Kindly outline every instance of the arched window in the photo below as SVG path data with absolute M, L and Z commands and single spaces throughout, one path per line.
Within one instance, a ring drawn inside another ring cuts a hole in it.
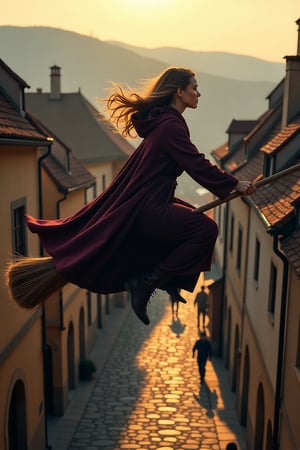
M 255 431 L 255 443 L 254 450 L 260 450 L 263 448 L 264 430 L 265 413 L 264 396 L 264 392 L 262 384 L 260 383 L 258 387 L 257 396 L 256 410 Z
M 246 426 L 247 424 L 247 417 L 248 403 L 249 389 L 250 369 L 250 365 L 249 352 L 248 345 L 245 350 L 244 362 L 243 369 L 243 380 L 242 389 L 241 410 L 241 417 L 240 419 L 241 425 Z
M 14 386 L 10 400 L 8 422 L 8 450 L 28 450 L 27 441 L 27 429 L 26 406 L 25 391 L 23 382 L 21 380 L 17 380 Z
M 82 307 L 80 311 L 79 322 L 79 350 L 80 354 L 79 356 L 81 361 L 86 359 L 86 355 L 85 336 L 85 321 L 84 310 Z
M 67 345 L 68 359 L 68 385 L 69 389 L 75 389 L 76 385 L 75 374 L 75 359 L 74 338 L 74 330 L 73 323 L 71 322 L 68 329 Z
M 240 361 L 239 348 L 239 329 L 237 325 L 236 326 L 235 330 L 234 347 L 233 364 L 232 373 L 232 377 L 231 388 L 232 392 L 236 392 L 237 385 L 238 379 L 239 365 Z

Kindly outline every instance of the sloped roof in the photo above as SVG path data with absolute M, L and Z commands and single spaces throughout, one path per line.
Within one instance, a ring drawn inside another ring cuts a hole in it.
M 282 247 L 287 257 L 294 268 L 298 276 L 300 277 L 300 250 L 299 252 L 300 246 L 300 229 L 297 229 L 292 233 L 284 239 L 281 241 Z
M 300 198 L 300 169 L 288 175 L 284 176 L 278 180 L 257 190 L 256 193 L 251 196 L 251 199 L 266 219 L 272 228 L 273 227 L 280 228 L 292 219 L 294 215 L 294 207 L 293 202 Z
M 239 169 L 242 165 L 246 162 L 245 147 L 243 142 L 241 142 L 239 146 L 237 146 L 235 150 L 229 153 L 228 158 L 227 156 L 226 161 L 223 166 L 225 170 L 226 170 L 232 173 Z
M 8 73 L 10 77 L 14 79 L 22 88 L 29 87 L 30 87 L 27 83 L 10 68 L 3 60 L 3 59 L 0 58 L 0 67 L 4 69 L 4 71 Z
M 254 128 L 257 123 L 257 120 L 239 120 L 233 119 L 230 124 L 227 130 L 226 129 L 226 133 L 243 134 L 243 135 L 247 134 Z
M 42 142 L 45 143 L 48 141 L 47 136 L 35 128 L 28 119 L 28 116 L 23 117 L 14 107 L 5 96 L 5 95 L 0 92 L 0 139 L 6 139 L 26 141 L 26 140 L 31 141 L 33 140 L 38 141 L 37 144 Z
M 293 137 L 300 133 L 300 115 L 298 120 L 298 118 L 283 129 L 278 132 L 274 137 L 274 138 L 269 141 L 268 141 L 266 145 L 262 146 L 261 150 L 266 153 L 268 154 L 272 154 L 280 150 L 280 148 L 287 144 Z
M 260 188 L 251 197 L 246 197 L 248 202 L 252 204 L 254 208 L 264 219 L 268 226 L 270 233 L 282 232 L 287 233 L 281 241 L 283 250 L 290 263 L 294 268 L 300 278 L 300 229 L 295 222 L 295 207 L 299 207 L 300 199 L 300 169 Z M 262 141 L 246 160 L 245 150 L 247 144 L 261 127 L 274 115 L 274 120 L 282 105 L 282 98 L 279 97 L 277 102 L 274 108 L 269 108 L 266 112 L 261 115 L 256 124 L 248 134 L 243 138 L 243 142 L 231 152 L 227 155 L 223 153 L 226 149 L 225 143 L 213 152 L 218 156 L 225 157 L 227 162 L 222 166 L 227 170 L 233 173 L 240 179 L 248 179 L 256 181 L 262 178 L 263 172 L 264 154 L 269 154 L 273 155 L 280 151 L 284 152 L 285 147 L 295 138 L 298 138 L 300 131 L 300 114 L 283 129 L 281 129 L 281 116 L 276 122 L 268 133 L 265 133 Z M 300 150 L 299 149 L 293 163 L 289 162 L 290 165 L 299 163 Z M 233 122 L 232 124 L 234 132 L 238 124 Z M 278 86 L 282 88 L 283 82 Z
M 42 165 L 59 190 L 64 193 L 92 185 L 96 180 L 94 176 L 87 170 L 83 164 L 79 162 L 70 149 L 57 137 L 38 119 L 32 115 L 30 115 L 31 121 L 42 131 L 50 135 L 53 139 L 53 143 L 51 149 L 51 153 L 42 161 Z M 68 166 L 65 164 L 68 158 Z
M 250 135 L 253 136 L 254 134 L 254 130 L 258 130 L 261 125 L 271 116 L 264 114 L 261 119 L 256 126 L 248 135 L 243 138 L 243 142 L 237 147 L 235 151 L 229 153 L 228 157 L 224 166 L 225 169 L 233 173 L 238 176 L 240 176 L 238 171 L 246 165 L 250 164 L 250 171 L 253 172 L 253 167 L 251 169 L 252 159 L 256 165 L 259 159 L 263 165 L 263 155 L 257 155 L 257 153 L 261 153 L 259 147 L 253 152 L 248 161 L 246 160 L 247 156 L 245 153 L 245 148 L 246 142 L 250 139 Z M 279 131 L 281 122 L 279 118 L 276 123 L 263 138 L 261 142 L 261 146 L 267 145 L 270 140 L 274 138 Z M 249 178 L 253 180 L 253 177 Z M 257 170 L 255 168 L 255 173 Z M 262 166 L 261 169 L 262 172 Z
M 295 202 L 300 202 L 300 169 L 285 176 L 270 184 L 258 189 L 256 193 L 248 197 L 248 201 L 253 204 L 255 208 L 264 218 L 270 229 L 278 230 L 287 225 L 293 224 L 295 216 Z M 275 125 L 270 134 L 269 139 L 265 145 L 253 155 L 249 160 L 243 164 L 235 171 L 235 175 L 240 179 L 244 179 L 257 180 L 262 178 L 263 174 L 263 166 L 264 152 L 267 148 L 267 153 L 273 153 L 281 150 L 284 151 L 284 146 L 292 139 L 297 136 L 299 129 L 299 117 L 296 117 L 293 122 L 282 130 L 278 131 L 279 124 Z M 295 269 L 296 273 L 300 276 L 300 230 L 296 229 L 282 240 L 282 247 L 289 261 Z M 236 153 L 234 161 L 238 161 Z M 299 163 L 299 160 L 295 160 L 294 164 Z
M 125 160 L 135 149 L 119 134 L 113 132 L 113 128 L 106 123 L 100 114 L 84 97 L 81 92 L 73 93 L 62 93 L 60 98 L 56 100 L 51 99 L 48 93 L 36 92 L 38 93 L 26 93 L 26 98 L 27 108 L 35 114 L 40 119 L 58 136 L 62 139 L 67 146 L 71 148 L 77 158 L 84 163 L 89 163 L 102 161 Z
M 263 154 L 259 151 L 258 151 L 254 153 L 254 154 L 248 162 L 244 162 L 244 164 L 240 164 L 240 165 L 234 172 L 235 176 L 240 179 L 243 180 L 257 180 L 262 176 L 263 170 Z
M 277 181 L 258 189 L 256 193 L 251 196 L 251 200 L 266 219 L 270 226 L 275 227 L 280 227 L 290 220 L 294 213 L 294 207 L 291 203 L 300 197 L 300 171 L 297 171 L 281 178 Z M 257 151 L 250 159 L 250 160 L 238 169 L 234 174 L 240 179 L 259 180 L 263 175 L 263 152 Z M 272 134 L 276 133 L 277 128 L 276 127 L 272 130 Z M 272 136 L 266 145 L 274 140 Z M 281 146 L 281 141 L 279 140 L 277 144 Z
M 227 156 L 229 152 L 229 148 L 227 142 L 214 149 L 211 153 L 214 157 L 216 160 L 221 161 Z
M 277 110 L 281 107 L 281 104 L 278 104 L 276 108 L 271 108 L 264 112 L 258 119 L 256 124 L 252 129 L 244 138 L 244 139 L 246 142 L 251 139 L 252 136 L 268 121 L 273 114 L 276 114 Z
M 71 151 L 69 154 L 70 167 L 70 171 L 66 171 L 65 169 L 59 162 L 54 155 L 50 155 L 43 160 L 43 166 L 51 178 L 55 183 L 58 189 L 62 192 L 67 192 L 76 190 L 85 187 L 91 186 L 95 181 L 95 177 L 89 172 L 85 168 L 75 157 Z
M 227 143 L 223 144 L 211 152 L 211 153 L 218 162 L 222 164 L 223 168 L 233 174 L 247 163 L 246 147 L 247 143 L 251 138 L 270 117 L 275 113 L 277 108 L 265 111 L 257 120 L 238 121 L 233 119 L 227 131 L 230 130 L 244 130 L 244 136 L 240 142 L 236 143 L 235 147 L 230 151 Z M 272 129 L 269 134 L 264 139 L 264 143 L 268 141 L 275 133 Z

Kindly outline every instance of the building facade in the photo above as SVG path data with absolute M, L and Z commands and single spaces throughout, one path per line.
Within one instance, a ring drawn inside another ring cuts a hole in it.
M 231 388 L 237 395 L 237 407 L 241 423 L 247 428 L 248 450 L 299 449 L 300 437 L 296 410 L 300 395 L 299 374 L 299 350 L 300 346 L 299 323 L 299 303 L 297 299 L 300 286 L 299 206 L 300 194 L 300 85 L 300 39 L 298 31 L 298 55 L 286 57 L 286 76 L 268 96 L 268 109 L 255 122 L 236 121 L 228 128 L 229 138 L 227 143 L 213 151 L 213 156 L 222 167 L 240 179 L 260 180 L 284 170 L 293 170 L 275 181 L 260 188 L 251 197 L 239 198 L 220 206 L 215 218 L 219 218 L 220 228 L 226 230 L 224 244 L 216 247 L 221 267 L 223 286 L 221 297 L 224 313 L 222 323 L 222 352 L 225 364 L 229 369 Z
M 89 355 L 99 329 L 108 325 L 110 311 L 115 307 L 127 307 L 127 295 L 123 293 L 111 295 L 100 295 L 83 290 L 69 283 L 62 289 L 56 292 L 40 307 L 32 311 L 24 310 L 12 301 L 4 281 L 0 286 L 0 320 L 1 324 L 0 343 L 0 393 L 2 400 L 0 407 L 0 449 L 41 450 L 48 447 L 47 420 L 49 415 L 65 415 L 72 392 L 87 375 L 86 368 L 93 365 Z M 58 219 L 73 214 L 102 191 L 133 150 L 131 146 L 115 135 L 109 127 L 96 125 L 104 135 L 101 142 L 102 154 L 86 164 L 80 161 L 71 147 L 35 114 L 27 108 L 25 90 L 29 86 L 0 59 L 0 150 L 1 194 L 0 198 L 2 233 L 0 249 L 1 272 L 5 273 L 6 263 L 20 255 L 35 257 L 47 256 L 37 237 L 28 231 L 24 218 L 25 212 L 39 218 Z M 87 129 L 91 130 L 91 120 L 96 122 L 93 109 L 88 122 L 83 120 L 79 134 L 88 136 Z M 63 117 L 59 117 L 62 129 Z M 76 111 L 76 101 L 72 106 Z M 90 107 L 85 103 L 85 109 Z

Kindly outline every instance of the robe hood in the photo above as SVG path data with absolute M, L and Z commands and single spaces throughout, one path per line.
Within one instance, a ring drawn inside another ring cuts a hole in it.
M 136 132 L 140 138 L 144 138 L 148 136 L 154 128 L 156 128 L 159 124 L 168 119 L 173 115 L 179 117 L 184 121 L 183 117 L 178 110 L 173 107 L 169 105 L 160 106 L 154 107 L 146 113 L 137 113 L 133 114 L 132 118 L 132 122 Z

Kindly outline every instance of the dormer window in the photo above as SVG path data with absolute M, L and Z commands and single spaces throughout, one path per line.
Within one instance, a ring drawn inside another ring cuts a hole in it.
M 274 156 L 268 154 L 264 154 L 264 161 L 263 172 L 263 176 L 266 177 L 270 176 L 275 173 L 276 169 L 275 159 Z
M 294 205 L 295 211 L 296 227 L 297 228 L 299 228 L 300 226 L 300 198 L 297 199 L 291 203 L 292 205 L 293 207 Z

